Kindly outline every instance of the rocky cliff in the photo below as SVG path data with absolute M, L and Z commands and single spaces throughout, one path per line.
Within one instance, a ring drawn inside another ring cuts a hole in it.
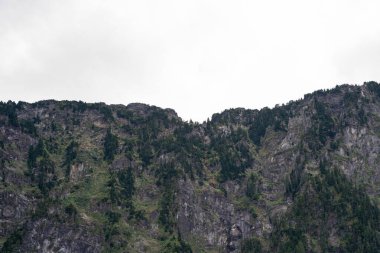
M 260 110 L 231 109 L 215 115 L 202 124 L 182 121 L 173 110 L 140 104 L 120 105 L 90 104 L 72 101 L 41 101 L 33 104 L 8 102 L 0 104 L 0 236 L 1 252 L 276 252 L 380 252 L 380 84 L 369 82 L 361 86 L 342 85 L 330 90 L 320 91 L 305 95 L 303 99 L 270 109 L 264 108 Z

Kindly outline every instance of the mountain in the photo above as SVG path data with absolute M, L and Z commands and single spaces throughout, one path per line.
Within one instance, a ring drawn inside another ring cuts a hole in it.
M 322 90 L 305 95 L 303 99 L 270 109 L 252 110 L 237 108 L 215 114 L 204 123 L 185 122 L 172 110 L 141 104 L 118 105 L 92 104 L 82 102 L 46 100 L 34 103 L 14 102 L 0 103 L 0 252 L 195 252 L 367 252 L 380 252 L 380 83 L 368 82 L 360 86 L 342 85 L 330 90 Z

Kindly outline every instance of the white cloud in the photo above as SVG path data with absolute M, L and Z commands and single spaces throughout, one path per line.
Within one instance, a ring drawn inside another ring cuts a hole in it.
M 204 120 L 215 112 L 232 107 L 261 108 L 301 97 L 305 93 L 343 83 L 361 83 L 368 80 L 380 80 L 380 73 L 377 69 L 379 59 L 380 23 L 377 15 L 380 5 L 378 1 L 329 0 L 315 1 L 296 0 L 284 1 L 232 1 L 220 0 L 168 1 L 124 1 L 74 0 L 58 1 L 36 0 L 0 0 L 0 99 L 35 101 L 41 99 L 80 99 L 86 101 L 104 101 L 108 103 L 118 103 L 143 102 L 173 108 L 185 119 Z

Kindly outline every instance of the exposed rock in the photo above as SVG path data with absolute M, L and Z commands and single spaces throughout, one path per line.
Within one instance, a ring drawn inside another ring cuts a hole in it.
M 362 86 L 343 85 L 331 90 L 307 94 L 304 99 L 270 109 L 252 110 L 237 108 L 214 114 L 211 119 L 203 123 L 183 122 L 173 110 L 137 103 L 124 105 L 87 104 L 82 102 L 46 100 L 31 104 L 23 103 L 0 103 L 0 238 L 5 250 L 16 252 L 170 252 L 199 252 L 242 252 L 242 248 L 264 252 L 289 252 L 296 249 L 301 252 L 375 252 L 378 247 L 380 192 L 380 84 L 370 82 Z M 111 159 L 104 161 L 106 146 L 104 138 L 108 130 L 118 140 Z M 72 141 L 78 142 L 78 148 L 69 152 L 67 148 Z

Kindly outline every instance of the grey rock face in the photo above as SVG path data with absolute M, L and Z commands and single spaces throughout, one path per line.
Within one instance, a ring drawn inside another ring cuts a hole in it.
M 282 220 L 298 233 L 297 221 L 290 218 L 299 195 L 318 197 L 316 190 L 306 183 L 311 178 L 321 179 L 321 163 L 328 161 L 328 170 L 339 169 L 353 186 L 363 189 L 374 205 L 380 206 L 380 97 L 365 86 L 342 86 L 330 91 L 321 91 L 307 95 L 304 99 L 271 109 L 256 110 L 232 109 L 213 116 L 212 120 L 201 124 L 182 121 L 174 111 L 136 103 L 129 106 L 49 101 L 17 106 L 19 125 L 10 125 L 9 116 L 0 114 L 0 242 L 13 241 L 15 252 L 169 252 L 177 247 L 191 246 L 194 252 L 242 252 L 242 245 L 247 242 L 252 248 L 259 241 L 263 252 L 275 252 L 279 251 L 272 239 Z M 327 252 L 338 252 L 348 236 L 339 229 L 339 220 L 333 213 L 323 221 L 332 228 L 323 239 Z M 44 140 L 46 152 L 35 160 L 53 161 L 48 181 L 42 165 L 36 172 L 33 179 L 27 165 L 30 158 L 29 146 L 35 147 L 39 140 Z M 323 252 L 318 242 L 319 231 L 313 231 L 300 241 L 293 242 L 301 252 Z M 109 128 L 119 140 L 113 161 L 104 161 L 104 135 Z M 135 181 L 133 195 L 127 202 L 125 187 L 126 175 L 120 176 L 127 168 L 132 168 Z M 66 148 L 73 139 L 79 143 L 76 157 L 68 166 L 65 162 L 67 157 Z M 222 170 L 238 170 L 237 175 L 227 173 L 226 179 L 221 177 Z M 173 170 L 164 171 L 163 164 L 169 164 Z M 22 231 L 21 241 L 14 235 L 18 230 Z M 35 133 L 28 132 L 27 125 L 35 127 Z M 165 218 L 170 227 L 166 232 L 164 226 Z M 165 179 L 171 184 L 164 187 Z M 164 210 L 168 216 L 163 218 Z
M 16 192 L 6 192 L 0 192 L 0 209 L 1 213 L 0 220 L 0 236 L 4 236 L 9 234 L 24 222 L 28 219 L 30 213 L 33 207 L 33 200 L 28 199 L 27 197 L 21 194 L 17 194 Z
M 54 223 L 51 221 L 44 219 L 33 222 L 29 222 L 25 229 L 26 231 L 26 235 L 21 245 L 21 252 L 29 252 L 33 251 L 45 253 L 64 252 L 79 252 L 90 253 L 101 252 L 101 245 L 102 241 L 100 237 L 93 234 L 89 231 L 89 228 L 83 227 L 74 227 L 60 223 Z

